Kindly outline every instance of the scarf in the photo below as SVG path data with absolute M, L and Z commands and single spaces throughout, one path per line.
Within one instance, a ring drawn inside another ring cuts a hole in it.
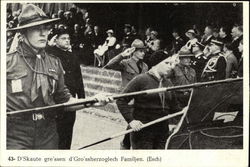
M 48 78 L 52 75 L 48 73 L 49 68 L 50 69 L 54 69 L 49 67 L 53 67 L 51 61 L 46 53 L 44 49 L 41 50 L 37 53 L 31 49 L 28 45 L 23 42 L 20 45 L 21 55 L 22 53 L 23 58 L 27 65 L 33 73 L 33 77 L 31 87 L 31 101 L 34 102 L 39 96 L 39 91 L 41 91 L 42 95 L 42 97 L 46 105 L 51 105 L 51 102 L 53 102 L 51 94 L 54 90 L 53 89 L 51 93 L 50 91 L 51 89 L 51 85 L 55 86 L 55 80 L 52 80 L 52 84 L 49 83 L 51 82 Z M 33 67 L 33 65 L 27 61 L 27 58 L 35 59 L 35 63 Z

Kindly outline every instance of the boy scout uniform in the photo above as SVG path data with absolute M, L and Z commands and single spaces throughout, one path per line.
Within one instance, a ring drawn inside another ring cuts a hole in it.
M 64 85 L 63 69 L 59 59 L 47 53 L 42 49 L 37 54 L 24 42 L 20 41 L 17 48 L 14 52 L 7 54 L 7 112 L 27 109 L 45 106 L 55 105 L 54 104 L 67 102 L 71 96 L 68 90 Z M 7 149 L 57 149 L 58 145 L 58 138 L 55 119 L 56 115 L 54 111 L 41 112 L 37 112 L 29 112 L 17 114 L 9 114 L 7 117 Z M 11 30 L 16 30 L 32 26 L 44 24 L 55 20 L 56 19 L 51 20 L 46 18 L 44 13 L 37 7 L 29 3 L 23 10 L 19 17 L 19 25 L 21 25 L 22 16 L 26 16 L 29 14 L 33 14 L 28 18 L 35 19 L 27 23 L 27 19 L 23 25 Z

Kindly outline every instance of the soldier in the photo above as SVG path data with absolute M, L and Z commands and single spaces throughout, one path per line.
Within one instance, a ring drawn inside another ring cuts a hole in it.
M 226 78 L 226 60 L 223 54 L 222 55 L 222 50 L 224 45 L 223 42 L 216 40 L 212 40 L 211 42 L 211 46 L 208 47 L 210 54 L 208 58 L 209 59 L 202 73 L 201 78 L 202 81 L 206 81 L 221 80 Z
M 196 82 L 196 73 L 194 69 L 190 67 L 191 65 L 191 57 L 195 56 L 192 54 L 182 54 L 184 55 L 179 55 L 180 63 L 176 65 L 174 69 L 173 68 L 174 73 L 172 78 L 171 76 L 171 80 L 175 86 L 180 85 L 185 85 L 192 84 Z M 177 98 L 182 108 L 186 106 L 188 104 L 189 96 L 190 98 L 190 93 L 189 89 L 183 89 L 175 91 Z
M 19 23 L 19 27 L 11 29 L 13 31 L 19 31 L 21 34 L 23 39 L 19 42 L 15 52 L 8 53 L 7 58 L 7 112 L 53 105 L 59 103 L 71 102 L 75 100 L 64 85 L 63 69 L 59 58 L 51 55 L 46 52 L 45 49 L 50 28 L 48 24 L 56 21 L 59 19 L 49 19 L 41 9 L 34 5 L 28 3 L 23 9 L 18 19 Z M 57 113 L 53 111 L 49 112 L 37 112 L 36 111 L 18 114 L 9 114 L 7 118 L 7 149 L 58 149 L 58 137 L 55 118 Z M 74 111 L 77 109 L 84 108 L 81 105 L 67 108 L 68 111 Z M 106 101 L 106 98 L 101 97 L 101 101 Z

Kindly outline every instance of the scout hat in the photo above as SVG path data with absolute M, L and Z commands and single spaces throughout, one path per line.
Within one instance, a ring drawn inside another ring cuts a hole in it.
M 136 39 L 132 42 L 131 47 L 133 47 L 137 49 L 146 49 L 146 47 L 143 42 L 142 40 Z
M 20 14 L 18 18 L 18 23 L 19 23 L 17 27 L 16 28 L 8 29 L 12 31 L 15 30 L 19 30 L 35 26 L 50 23 L 59 20 L 59 18 L 49 19 L 47 15 L 38 7 L 32 4 L 28 4 L 24 6 L 21 13 Z

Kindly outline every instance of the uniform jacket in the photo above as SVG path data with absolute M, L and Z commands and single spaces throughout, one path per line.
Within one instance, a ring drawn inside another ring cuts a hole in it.
M 222 80 L 226 78 L 226 60 L 223 54 L 222 53 L 218 53 L 216 54 L 212 54 L 205 67 L 202 74 L 201 79 L 203 81 L 204 81 Z
M 186 85 L 191 84 L 196 82 L 196 73 L 194 69 L 190 67 L 186 67 L 182 65 L 178 64 L 179 65 L 176 65 L 173 71 L 174 71 L 174 75 L 172 79 L 171 79 L 174 85 Z
M 23 42 L 20 42 L 17 48 L 17 50 L 7 54 L 7 111 L 13 111 L 44 106 L 67 102 L 71 96 L 68 89 L 65 87 L 64 83 L 63 68 L 59 59 L 58 58 L 47 53 L 43 50 L 37 54 L 27 45 Z
M 141 72 L 139 70 L 138 66 L 136 62 L 132 57 L 128 59 L 124 59 L 120 53 L 119 55 L 118 55 L 109 61 L 105 67 L 105 68 L 109 69 L 113 69 L 116 70 L 121 71 L 122 79 L 123 86 L 125 87 L 129 81 L 133 79 L 136 76 L 140 74 L 140 73 L 144 73 L 148 71 L 148 67 L 143 61 L 141 64 Z

